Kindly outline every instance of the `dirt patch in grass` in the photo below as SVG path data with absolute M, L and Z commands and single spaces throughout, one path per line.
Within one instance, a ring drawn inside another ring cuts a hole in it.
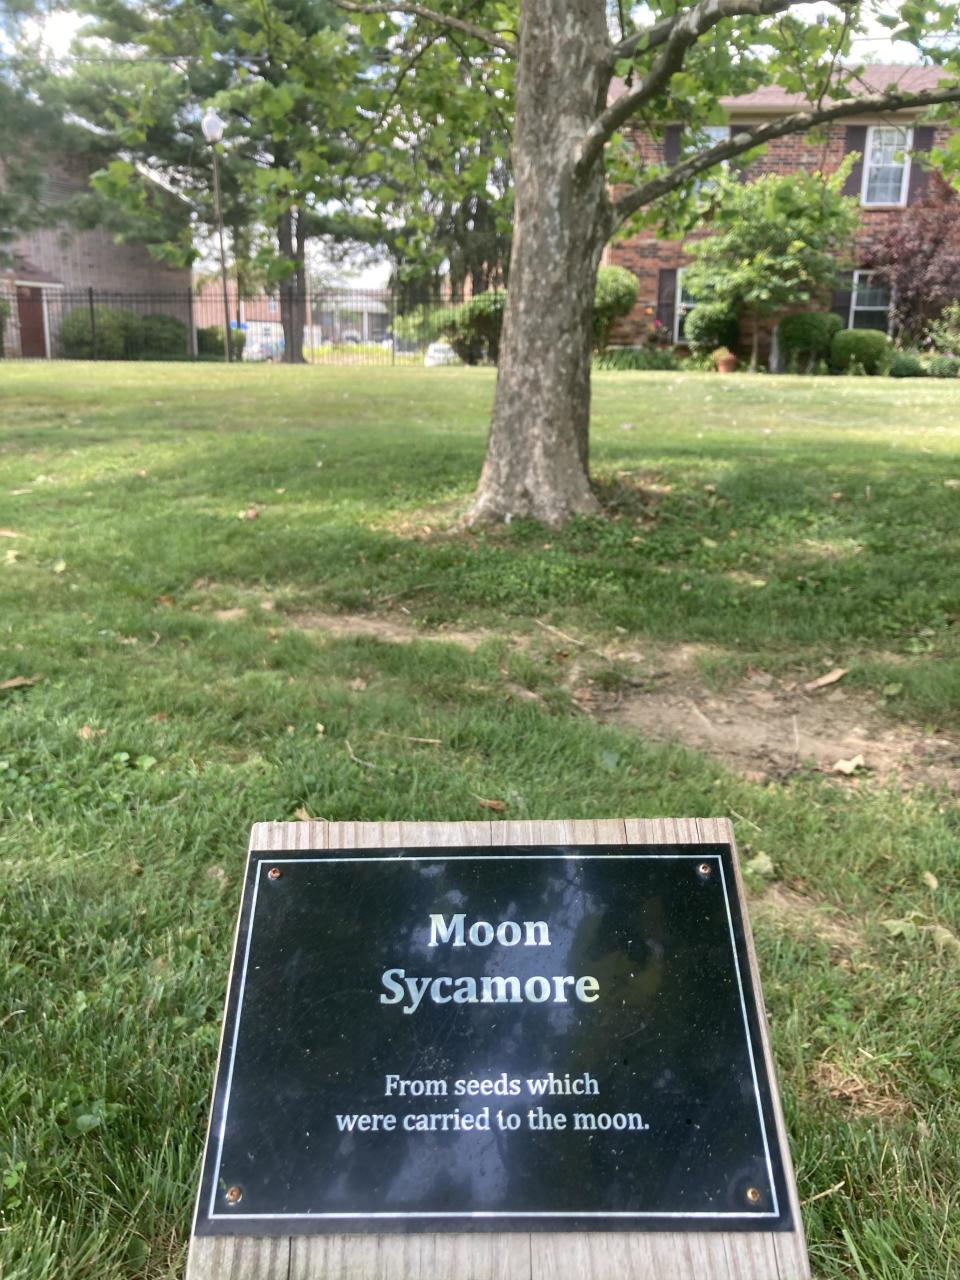
M 597 720 L 635 731 L 653 742 L 678 742 L 713 756 L 755 783 L 782 781 L 810 767 L 852 788 L 867 780 L 884 781 L 894 775 L 902 786 L 930 785 L 960 793 L 960 739 L 944 734 L 931 734 L 914 725 L 890 721 L 863 695 L 833 685 L 808 693 L 800 683 L 756 671 L 723 692 L 707 689 L 699 669 L 701 660 L 714 654 L 705 644 L 638 649 L 613 647 L 600 651 L 544 622 L 527 634 L 482 628 L 441 627 L 427 631 L 401 614 L 333 613 L 319 610 L 285 613 L 278 609 L 272 614 L 279 624 L 336 638 L 365 637 L 399 645 L 423 640 L 457 644 L 471 651 L 496 638 L 562 666 L 564 683 L 579 708 Z M 213 610 L 211 616 L 221 622 L 237 622 L 259 609 L 274 612 L 273 600 L 265 594 L 250 605 Z
M 458 644 L 471 651 L 490 639 L 517 640 L 498 632 L 482 629 L 441 628 L 429 631 L 419 628 L 400 618 L 380 615 L 352 614 L 334 614 L 312 611 L 310 612 L 284 615 L 284 622 L 302 631 L 320 633 L 334 637 L 367 637 L 391 643 L 408 643 L 424 640 Z
M 858 1115 L 888 1118 L 900 1118 L 911 1112 L 911 1106 L 898 1092 L 891 1081 L 880 1078 L 867 1078 L 856 1068 L 824 1058 L 817 1063 L 813 1073 L 813 1080 L 816 1087 Z
M 761 895 L 751 899 L 750 910 L 751 918 L 774 931 L 805 937 L 813 936 L 829 945 L 832 951 L 845 957 L 863 945 L 863 936 L 853 921 L 842 913 L 787 886 L 776 883 L 767 887 Z
M 692 672 L 689 653 L 643 684 L 609 700 L 588 699 L 585 705 L 602 720 L 635 730 L 655 741 L 678 741 L 712 755 L 756 782 L 783 780 L 798 770 L 811 767 L 851 786 L 866 778 L 883 780 L 895 774 L 903 785 L 934 785 L 960 791 L 960 740 L 943 734 L 926 734 L 916 726 L 888 721 L 864 696 L 834 687 L 808 692 L 792 681 L 779 681 L 765 673 L 752 673 L 734 687 L 721 692 L 709 691 Z

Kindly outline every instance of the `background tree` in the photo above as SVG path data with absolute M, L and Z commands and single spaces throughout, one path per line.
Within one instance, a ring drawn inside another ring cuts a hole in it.
M 515 36 L 511 10 L 484 27 L 469 7 L 430 7 L 411 0 L 337 0 L 345 9 L 377 20 L 363 29 L 369 41 L 386 41 L 412 24 L 485 44 L 494 64 L 515 59 L 515 119 L 512 138 L 515 203 L 509 289 L 498 378 L 487 453 L 470 516 L 476 520 L 529 516 L 553 525 L 599 508 L 588 475 L 591 309 L 597 267 L 606 241 L 640 215 L 656 219 L 673 193 L 688 192 L 700 174 L 776 138 L 858 114 L 960 101 L 957 57 L 951 37 L 957 7 L 942 0 L 906 0 L 881 16 L 898 40 L 905 40 L 946 69 L 942 89 L 905 95 L 893 83 L 887 92 L 857 94 L 856 66 L 843 62 L 871 12 L 855 0 L 801 22 L 802 0 L 701 0 L 678 10 L 672 0 L 658 0 L 610 23 L 605 0 L 521 0 Z M 723 119 L 720 98 L 774 81 L 806 97 L 810 105 L 749 127 L 712 146 L 702 144 L 701 126 Z M 672 122 L 687 123 L 692 145 L 671 165 L 643 166 L 623 143 L 623 131 L 634 121 L 656 137 Z M 620 184 L 611 194 L 610 176 Z
M 86 200 L 86 216 L 106 224 L 118 235 L 135 234 L 166 261 L 188 263 L 196 257 L 199 232 L 213 227 L 209 152 L 198 127 L 204 105 L 212 101 L 227 121 L 222 169 L 225 223 L 231 232 L 240 283 L 262 282 L 279 289 L 286 360 L 301 361 L 306 291 L 306 245 L 310 236 L 369 234 L 370 227 L 345 198 L 344 174 L 350 168 L 355 192 L 370 182 L 377 167 L 369 155 L 357 154 L 354 132 L 360 78 L 368 58 L 364 50 L 344 36 L 342 11 L 323 0 L 94 0 L 81 0 L 80 10 L 90 19 L 74 48 L 70 74 L 50 74 L 45 98 L 86 127 L 91 149 L 105 161 Z
M 907 209 L 895 225 L 873 245 L 866 265 L 871 266 L 877 279 L 890 289 L 893 318 L 898 341 L 907 345 L 919 341 L 929 323 L 948 305 L 960 296 L 960 202 L 955 191 L 934 173 L 925 199 Z
M 778 315 L 789 307 L 815 302 L 832 289 L 850 251 L 859 218 L 857 200 L 840 194 L 850 168 L 850 160 L 828 179 L 819 174 L 768 175 L 746 184 L 724 174 L 709 193 L 712 205 L 708 236 L 690 245 L 694 263 L 684 271 L 685 288 L 694 296 L 724 305 L 729 312 L 752 319 L 751 369 L 756 371 L 761 337 Z

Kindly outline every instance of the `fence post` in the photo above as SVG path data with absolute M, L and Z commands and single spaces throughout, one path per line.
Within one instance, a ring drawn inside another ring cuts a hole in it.
M 396 299 L 395 286 L 391 286 L 390 293 L 391 341 L 391 365 L 395 367 L 396 361 Z
M 187 294 L 187 311 L 188 323 L 187 346 L 187 355 L 188 359 L 196 359 L 197 355 L 197 338 L 194 309 L 194 300 L 192 287 L 188 287 Z
M 94 291 L 92 286 L 88 286 L 88 302 L 91 330 L 91 343 L 92 357 L 95 361 L 98 357 L 97 342 L 96 322 L 94 302 Z

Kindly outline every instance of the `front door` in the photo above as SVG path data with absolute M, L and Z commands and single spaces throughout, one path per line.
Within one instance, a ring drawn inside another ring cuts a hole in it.
M 43 293 L 41 288 L 30 286 L 18 286 L 17 294 L 21 349 L 21 356 L 29 358 L 47 358 L 47 350 L 44 319 Z

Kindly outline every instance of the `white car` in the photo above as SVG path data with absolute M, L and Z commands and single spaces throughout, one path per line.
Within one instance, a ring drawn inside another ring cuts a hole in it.
M 461 362 L 451 345 L 445 341 L 437 341 L 430 344 L 427 348 L 424 359 L 424 363 L 426 368 L 454 365 L 459 365 Z

